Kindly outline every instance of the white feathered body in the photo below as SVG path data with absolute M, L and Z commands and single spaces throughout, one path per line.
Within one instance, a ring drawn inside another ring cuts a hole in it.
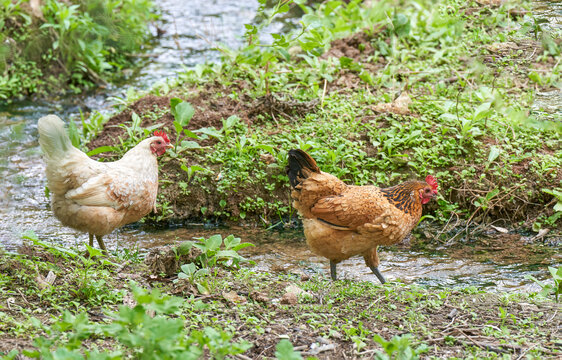
M 158 168 L 156 156 L 150 149 L 151 138 L 146 139 L 130 150 L 119 161 L 102 163 L 91 159 L 83 152 L 73 146 L 64 128 L 64 123 L 56 116 L 50 115 L 40 119 L 38 125 L 40 144 L 45 156 L 48 185 L 51 195 L 51 207 L 56 217 L 65 225 L 92 234 L 101 236 L 110 233 L 116 228 L 139 220 L 155 208 L 158 184 Z

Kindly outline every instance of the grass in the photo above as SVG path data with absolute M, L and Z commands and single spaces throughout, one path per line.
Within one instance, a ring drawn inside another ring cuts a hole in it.
M 428 288 L 396 282 L 380 285 L 370 282 L 330 281 L 327 274 L 281 273 L 258 272 L 246 264 L 235 267 L 220 265 L 209 249 L 194 253 L 183 244 L 174 251 L 165 250 L 162 257 L 147 256 L 145 260 L 118 252 L 108 261 L 98 257 L 86 259 L 72 250 L 66 250 L 35 240 L 33 245 L 26 245 L 17 253 L 3 253 L 1 257 L 0 298 L 3 307 L 0 311 L 0 351 L 8 360 L 21 353 L 33 358 L 59 359 L 71 356 L 88 359 L 109 358 L 187 358 L 222 358 L 242 353 L 249 358 L 332 358 L 347 355 L 413 359 L 420 355 L 427 358 L 498 358 L 523 355 L 529 358 L 553 358 L 560 354 L 556 333 L 560 320 L 560 306 L 549 293 L 546 298 L 537 293 L 486 293 L 475 288 Z M 159 274 L 151 270 L 155 264 L 167 264 L 182 253 L 171 275 Z M 192 265 L 206 273 L 190 279 L 179 267 L 183 263 Z M 37 279 L 47 277 L 48 272 L 54 273 L 54 281 L 45 284 Z M 215 243 L 216 236 L 199 241 L 201 245 Z M 197 286 L 203 278 L 206 286 Z M 225 244 L 235 238 L 226 237 Z
M 130 0 L 109 1 L 103 0 L 71 1 L 47 0 L 38 5 L 27 0 L 1 0 L 0 5 L 0 27 L 0 99 L 9 101 L 25 96 L 37 94 L 55 94 L 54 89 L 71 90 L 76 93 L 91 88 L 95 85 L 104 85 L 119 77 L 118 73 L 127 68 L 134 66 L 134 54 L 139 52 L 150 36 L 148 29 L 148 23 L 156 19 L 154 4 L 149 0 L 134 1 Z
M 476 3 L 419 1 L 397 5 L 387 0 L 372 8 L 353 0 L 349 5 L 336 1 L 313 8 L 303 6 L 302 28 L 288 34 L 274 34 L 274 44 L 261 44 L 255 35 L 261 27 L 247 27 L 248 44 L 239 50 L 223 49 L 223 63 L 201 65 L 152 90 L 152 95 L 133 94 L 123 102 L 130 105 L 104 128 L 118 124 L 130 128 L 130 113 L 135 110 L 145 128 L 161 124 L 176 139 L 187 128 L 190 134 L 187 150 L 163 163 L 159 203 L 164 207 L 155 220 L 213 220 L 258 223 L 268 226 L 287 223 L 292 215 L 285 172 L 287 150 L 297 147 L 309 151 L 323 171 L 330 172 L 349 183 L 360 185 L 374 183 L 385 186 L 434 173 L 442 189 L 436 206 L 430 207 L 431 217 L 444 223 L 460 219 L 471 224 L 497 220 L 506 226 L 533 229 L 560 227 L 556 195 L 562 185 L 562 150 L 560 146 L 560 123 L 528 111 L 537 91 L 560 88 L 560 53 L 555 34 L 544 33 L 530 13 L 522 14 L 518 5 L 509 3 L 500 7 L 479 7 Z M 194 110 L 185 129 L 174 125 L 169 103 L 171 98 L 183 98 Z M 117 145 L 104 129 L 94 137 L 96 145 Z M 407 108 L 397 109 L 390 105 L 400 92 L 412 101 Z M 122 133 L 119 154 L 136 144 L 135 138 Z M 530 50 L 533 56 L 521 57 Z

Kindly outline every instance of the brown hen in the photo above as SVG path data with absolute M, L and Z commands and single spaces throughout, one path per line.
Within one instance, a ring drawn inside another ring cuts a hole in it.
M 378 269 L 379 261 L 377 250 L 378 245 L 391 245 L 399 242 L 417 225 L 422 213 L 422 205 L 430 201 L 437 193 L 437 182 L 431 175 L 427 176 L 425 181 L 410 181 L 391 187 L 382 189 L 375 186 L 355 186 L 347 185 L 333 175 L 321 171 L 314 160 L 303 150 L 290 150 L 287 171 L 292 189 L 293 206 L 303 218 L 304 231 L 307 242 L 313 252 L 329 259 L 332 279 L 336 281 L 336 264 L 355 255 L 363 255 L 366 264 L 383 284 L 386 280 Z

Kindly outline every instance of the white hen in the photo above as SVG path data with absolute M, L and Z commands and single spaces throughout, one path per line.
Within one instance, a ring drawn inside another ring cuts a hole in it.
M 117 161 L 103 163 L 91 159 L 83 152 L 73 146 L 65 129 L 63 121 L 55 115 L 48 115 L 38 120 L 39 141 L 45 157 L 48 185 L 51 195 L 51 207 L 56 217 L 66 226 L 89 233 L 90 246 L 93 246 L 93 237 L 95 236 L 101 249 L 107 252 L 102 236 L 111 232 L 116 228 L 139 220 L 155 208 L 158 185 L 158 171 L 157 156 L 163 155 L 168 147 L 172 147 L 166 133 L 156 131 L 153 136 L 142 141 Z

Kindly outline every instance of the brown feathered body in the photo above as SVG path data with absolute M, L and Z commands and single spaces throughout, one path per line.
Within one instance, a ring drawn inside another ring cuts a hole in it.
M 410 181 L 391 187 L 382 189 L 375 186 L 355 186 L 347 185 L 333 175 L 321 171 L 311 157 L 302 150 L 290 150 L 288 173 L 293 190 L 291 194 L 294 207 L 303 218 L 304 231 L 307 242 L 313 252 L 337 263 L 356 255 L 362 255 L 368 266 L 377 267 L 379 263 L 376 246 L 396 244 L 406 237 L 419 221 L 422 213 L 422 195 L 431 187 L 428 183 L 420 181 Z M 433 191 L 430 197 L 434 196 Z
M 158 185 L 158 173 L 157 156 L 165 151 L 166 143 L 162 137 L 154 136 L 140 142 L 137 146 L 130 150 L 118 161 L 102 163 L 91 159 L 84 153 L 72 145 L 64 127 L 64 123 L 57 116 L 51 115 L 39 119 L 38 126 L 41 147 L 44 153 L 48 186 L 50 191 L 51 207 L 56 217 L 66 226 L 101 237 L 111 232 L 116 228 L 139 220 L 155 208 Z

